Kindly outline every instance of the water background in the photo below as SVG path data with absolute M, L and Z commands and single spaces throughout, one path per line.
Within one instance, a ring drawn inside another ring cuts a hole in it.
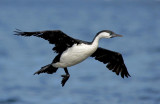
M 68 1 L 56 0 L 2 0 L 0 2 L 0 104 L 160 104 L 160 24 L 160 2 L 151 0 L 138 1 L 130 2 L 132 1 L 104 0 L 70 0 Z M 56 74 L 48 75 L 49 74 L 33 75 L 33 73 L 45 65 L 51 63 L 56 54 L 52 51 L 53 45 L 49 45 L 48 42 L 42 39 L 34 37 L 20 37 L 13 35 L 16 28 L 26 31 L 53 30 L 61 30 L 71 36 L 83 40 L 90 41 L 94 38 L 95 34 L 101 30 L 107 29 L 123 35 L 123 38 L 101 39 L 99 46 L 122 53 L 124 60 L 129 72 L 132 77 L 123 79 L 105 68 L 104 64 L 97 61 L 92 58 L 89 58 L 83 62 L 75 66 L 68 68 L 71 76 L 66 85 L 62 88 L 60 83 L 61 79 L 60 75 L 64 74 L 63 69 L 58 70 Z

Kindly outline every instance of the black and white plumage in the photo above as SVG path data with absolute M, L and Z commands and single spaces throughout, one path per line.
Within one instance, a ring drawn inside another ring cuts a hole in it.
M 61 76 L 63 77 L 63 78 L 61 83 L 63 87 L 68 79 L 69 79 L 70 75 L 67 69 L 67 67 L 69 67 L 77 64 L 89 57 L 92 57 L 99 61 L 105 63 L 103 64 L 107 64 L 106 67 L 114 72 L 118 75 L 119 75 L 120 73 L 122 78 L 130 76 L 125 65 L 121 54 L 116 52 L 115 52 L 105 49 L 98 47 L 99 40 L 102 38 L 109 38 L 118 37 L 122 37 L 122 35 L 115 34 L 115 33 L 109 30 L 105 30 L 98 32 L 92 42 L 88 42 L 77 39 L 75 39 L 67 35 L 61 31 L 59 30 L 38 31 L 34 32 L 24 32 L 20 30 L 17 29 L 15 32 L 16 34 L 14 35 L 29 36 L 34 36 L 42 38 L 49 41 L 50 44 L 54 44 L 55 45 L 53 49 L 53 51 L 59 54 L 55 57 L 52 63 L 47 65 L 43 67 L 34 74 L 46 73 L 51 74 L 56 72 L 58 68 L 64 68 L 64 70 L 66 74 Z

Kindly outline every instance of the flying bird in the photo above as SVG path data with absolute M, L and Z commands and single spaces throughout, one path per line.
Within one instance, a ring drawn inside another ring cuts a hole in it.
M 54 44 L 55 45 L 52 50 L 56 52 L 58 54 L 53 60 L 51 63 L 45 66 L 41 67 L 41 69 L 34 73 L 34 75 L 37 74 L 45 73 L 50 74 L 55 73 L 58 69 L 59 68 L 63 68 L 65 72 L 65 74 L 60 76 L 62 77 L 62 79 L 61 83 L 63 88 L 68 79 L 69 79 L 70 75 L 67 68 L 68 67 L 75 65 L 83 61 L 87 58 L 89 57 L 93 57 L 94 59 L 104 63 L 108 69 L 114 72 L 118 75 L 119 75 L 120 73 L 122 78 L 127 77 L 127 79 L 130 75 L 124 63 L 124 61 L 121 54 L 117 52 L 112 51 L 99 47 L 98 48 L 99 41 L 101 38 L 105 38 L 122 37 L 122 35 L 117 34 L 112 31 L 108 30 L 103 30 L 97 33 L 92 42 L 88 42 L 73 38 L 69 36 L 60 30 L 52 30 L 42 31 L 28 32 L 24 32 L 16 28 L 15 35 L 24 36 L 34 36 L 42 38 L 49 41 L 50 44 Z

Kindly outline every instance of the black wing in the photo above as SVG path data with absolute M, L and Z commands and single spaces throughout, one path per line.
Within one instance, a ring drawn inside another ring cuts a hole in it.
M 95 57 L 95 59 L 99 61 L 105 63 L 103 64 L 107 64 L 106 68 L 107 67 L 110 71 L 111 70 L 117 74 L 118 76 L 121 72 L 121 76 L 123 79 L 125 75 L 126 77 L 130 76 L 125 65 L 121 54 L 119 53 L 108 50 L 102 48 L 98 48 L 91 56 L 91 57 Z
M 54 30 L 44 31 L 28 32 L 24 32 L 20 30 L 16 29 L 18 30 L 14 31 L 16 34 L 14 35 L 29 36 L 33 36 L 40 37 L 44 39 L 49 41 L 50 44 L 55 44 L 55 48 L 54 46 L 53 50 L 58 53 L 62 53 L 64 51 L 69 47 L 70 47 L 74 44 L 77 43 L 78 45 L 81 41 L 77 39 L 75 39 L 67 35 L 61 31 L 59 30 Z

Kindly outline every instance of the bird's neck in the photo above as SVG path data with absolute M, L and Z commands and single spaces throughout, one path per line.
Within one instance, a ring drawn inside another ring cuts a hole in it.
M 98 47 L 99 41 L 102 37 L 98 35 L 99 36 L 97 36 L 93 39 L 92 44 L 93 46 Z

